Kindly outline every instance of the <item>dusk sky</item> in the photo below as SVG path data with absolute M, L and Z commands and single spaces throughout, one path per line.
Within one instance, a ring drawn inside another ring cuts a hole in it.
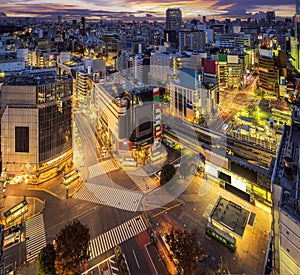
M 0 0 L 1 11 L 8 16 L 49 17 L 56 19 L 58 15 L 62 15 L 62 17 L 66 19 L 84 16 L 91 19 L 105 19 L 109 18 L 118 19 L 125 19 L 144 18 L 150 20 L 156 19 L 162 21 L 165 17 L 165 12 L 168 7 L 178 7 L 182 9 L 183 15 L 183 19 L 190 19 L 205 15 L 209 18 L 221 16 L 224 18 L 232 18 L 236 17 L 247 18 L 258 12 L 264 12 L 271 10 L 276 11 L 276 16 L 287 17 L 293 16 L 295 12 L 295 4 L 296 0 L 182 0 L 175 2 L 168 0 L 153 0 L 149 1 L 145 0 L 91 0 L 87 1 L 79 0 L 71 0 L 67 1 L 57 0 L 52 0 L 50 3 L 49 0 Z

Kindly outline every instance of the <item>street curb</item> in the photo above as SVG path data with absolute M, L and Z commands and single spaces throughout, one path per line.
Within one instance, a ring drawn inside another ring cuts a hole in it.
M 81 182 L 77 188 L 68 196 L 71 197 L 79 191 L 83 185 L 83 181 L 81 181 Z
M 29 187 L 28 190 L 35 191 L 43 191 L 50 194 L 50 195 L 54 196 L 58 198 L 60 198 L 57 194 L 53 193 L 53 192 L 46 189 L 40 188 L 33 188 Z

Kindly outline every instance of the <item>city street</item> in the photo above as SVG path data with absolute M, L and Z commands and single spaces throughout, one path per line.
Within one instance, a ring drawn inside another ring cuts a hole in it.
M 231 272 L 237 273 L 246 271 L 263 270 L 263 257 L 256 256 L 265 254 L 268 236 L 266 232 L 270 232 L 270 215 L 253 206 L 222 189 L 198 177 L 194 177 L 192 182 L 182 194 L 176 193 L 177 198 L 167 193 L 157 196 L 151 192 L 142 200 L 143 192 L 152 191 L 145 188 L 149 185 L 153 188 L 150 181 L 146 184 L 142 178 L 132 173 L 127 173 L 115 165 L 110 158 L 99 161 L 95 141 L 95 135 L 86 119 L 82 118 L 78 126 L 81 139 L 81 168 L 85 176 L 83 184 L 77 183 L 79 190 L 74 186 L 72 195 L 67 200 L 65 195 L 66 189 L 59 181 L 46 184 L 40 190 L 24 185 L 12 185 L 7 188 L 7 196 L 24 196 L 36 198 L 44 203 L 41 228 L 43 228 L 46 242 L 52 242 L 59 231 L 69 222 L 76 218 L 88 226 L 90 230 L 93 256 L 89 264 L 93 266 L 112 255 L 114 246 L 120 243 L 115 240 L 120 239 L 120 235 L 114 233 L 117 227 L 125 225 L 130 220 L 138 217 L 139 213 L 125 210 L 139 208 L 130 208 L 130 200 L 140 193 L 139 199 L 142 203 L 139 209 L 152 209 L 145 206 L 158 206 L 158 208 L 144 213 L 154 229 L 159 235 L 173 227 L 190 230 L 194 228 L 198 229 L 203 247 L 207 250 L 209 256 L 200 262 L 203 270 L 217 270 L 221 258 L 228 266 Z M 256 213 L 256 218 L 253 228 L 247 227 L 242 240 L 237 240 L 238 248 L 234 254 L 221 244 L 205 235 L 204 230 L 209 213 L 214 203 L 220 195 L 241 205 L 250 211 Z M 139 274 L 143 274 L 148 271 L 140 269 L 146 259 L 141 257 L 141 251 L 137 250 L 136 255 L 132 252 L 135 242 L 127 231 L 122 228 L 124 247 L 127 252 L 131 268 Z M 17 266 L 39 251 L 26 251 L 25 242 L 21 242 L 18 251 L 19 257 L 11 257 L 12 252 L 15 256 L 17 247 L 5 250 L 6 267 Z M 166 147 L 168 155 L 166 162 L 178 162 L 183 152 Z M 150 165 L 146 170 L 156 172 L 160 170 L 160 166 Z M 106 188 L 115 188 L 112 194 L 106 193 Z M 43 247 L 43 238 L 39 237 L 40 243 L 39 250 Z M 117 192 L 125 192 L 120 199 Z M 168 204 L 164 206 L 165 200 L 169 195 Z M 254 241 L 259 234 L 260 242 Z M 99 253 L 105 244 L 106 249 Z M 129 197 L 125 197 L 126 192 L 130 193 Z M 118 199 L 122 204 L 116 204 Z M 154 254 L 154 259 L 158 260 Z M 98 237 L 99 241 L 95 241 Z M 249 259 L 248 255 L 252 255 Z
M 163 209 L 152 210 L 147 213 L 149 220 L 156 231 L 161 235 L 172 227 L 191 230 L 197 228 L 203 248 L 208 251 L 209 256 L 200 263 L 202 275 L 209 270 L 217 270 L 221 256 L 232 274 L 253 273 L 262 275 L 271 225 L 271 215 L 257 207 L 254 206 L 219 187 L 196 176 L 192 183 L 184 193 L 176 200 L 169 204 Z M 237 239 L 237 249 L 235 253 L 232 252 L 226 247 L 217 241 L 206 235 L 204 230 L 207 222 L 208 216 L 219 196 L 221 196 L 238 204 L 257 215 L 253 227 L 248 225 L 242 239 Z

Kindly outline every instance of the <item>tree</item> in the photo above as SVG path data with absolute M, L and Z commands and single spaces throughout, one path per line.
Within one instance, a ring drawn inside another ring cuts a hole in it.
M 118 246 L 116 247 L 115 248 L 115 253 L 117 261 L 117 264 L 122 275 L 129 275 L 128 269 L 125 260 L 123 253 L 121 249 L 122 248 Z
M 67 224 L 60 232 L 57 237 L 56 242 L 57 242 L 56 255 L 55 267 L 57 275 L 71 275 L 80 274 L 79 269 L 89 258 L 88 246 L 90 238 L 89 230 L 87 226 L 82 225 L 79 221 L 75 219 L 72 223 Z
M 175 167 L 171 164 L 166 164 L 162 167 L 160 181 L 160 185 L 163 185 L 170 181 L 176 173 L 176 171 Z
M 40 275 L 52 275 L 56 274 L 55 269 L 55 264 L 56 252 L 53 245 L 54 244 L 48 243 L 40 252 L 37 259 L 38 273 Z
M 173 254 L 174 261 L 176 265 L 179 274 L 189 275 L 198 274 L 199 270 L 199 266 L 198 262 L 201 258 L 207 254 L 202 248 L 199 240 L 198 239 L 198 233 L 196 229 L 190 232 L 186 230 L 182 231 L 172 229 L 171 232 L 166 234 L 166 240 Z

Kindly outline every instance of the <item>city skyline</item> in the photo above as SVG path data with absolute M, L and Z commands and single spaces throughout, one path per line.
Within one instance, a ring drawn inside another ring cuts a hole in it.
M 109 1 L 93 0 L 86 3 L 81 0 L 61 1 L 13 0 L 8 4 L 0 0 L 0 90 L 1 94 L 0 117 L 0 274 L 119 274 L 232 274 L 300 274 L 300 4 L 300 0 L 252 0 L 190 0 L 157 2 L 126 0 Z
M 14 0 L 8 3 L 1 0 L 0 3 L 2 10 L 7 16 L 18 17 L 39 17 L 47 19 L 56 19 L 59 15 L 66 19 L 70 19 L 84 16 L 90 19 L 136 20 L 141 19 L 164 21 L 165 17 L 165 12 L 168 7 L 177 7 L 181 9 L 185 20 L 203 16 L 219 18 L 245 18 L 250 17 L 254 18 L 259 16 L 261 12 L 265 12 L 270 10 L 275 11 L 277 17 L 292 17 L 295 13 L 296 0 L 290 0 L 285 1 L 281 0 L 266 0 L 263 5 L 259 0 L 252 1 L 242 0 L 190 0 L 177 2 L 176 5 L 167 0 L 158 2 L 154 1 L 148 2 L 143 1 L 121 0 L 112 2 L 105 0 L 92 0 L 87 3 L 80 0 L 76 0 L 70 1 L 66 4 L 60 0 L 54 0 L 51 4 L 47 0 L 41 1 L 25 1 Z

